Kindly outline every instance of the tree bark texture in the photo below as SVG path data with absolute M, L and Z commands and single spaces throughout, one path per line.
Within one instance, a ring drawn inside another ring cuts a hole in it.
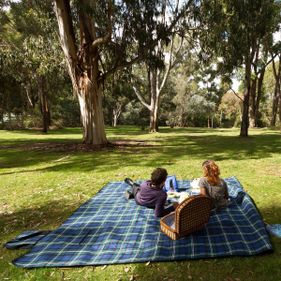
M 45 87 L 45 82 L 43 77 L 39 77 L 39 95 L 40 105 L 40 109 L 42 116 L 42 131 L 45 133 L 47 133 L 49 128 L 50 122 L 51 124 L 51 118 L 48 103 L 47 95 Z
M 273 73 L 275 78 L 275 85 L 272 103 L 272 113 L 270 126 L 275 126 L 277 117 L 278 108 L 279 106 L 279 118 L 281 122 L 280 108 L 281 106 L 281 93 L 280 89 L 281 71 L 281 55 L 279 58 L 279 66 L 277 71 L 276 66 L 274 59 L 272 62 L 273 69 Z
M 254 126 L 255 128 L 255 121 L 256 103 L 256 95 L 257 77 L 256 75 L 254 79 L 251 79 L 251 84 L 250 101 L 249 118 L 249 126 L 253 128 Z
M 158 81 L 159 76 L 157 74 L 157 69 L 153 69 L 149 71 L 150 75 L 150 78 L 149 76 L 150 81 L 150 85 L 149 89 L 150 89 L 151 102 L 150 107 L 151 105 L 150 116 L 150 127 L 149 131 L 152 132 L 158 132 L 158 118 L 159 100 L 160 94 L 158 84 L 159 86 L 159 79 Z
M 248 58 L 246 58 L 245 80 L 246 87 L 245 90 L 243 102 L 242 116 L 240 132 L 240 136 L 242 137 L 246 137 L 248 136 L 249 120 L 249 104 L 251 89 L 251 61 L 249 56 Z
M 83 7 L 78 11 L 80 38 L 80 46 L 76 40 L 73 25 L 70 7 L 69 0 L 55 0 L 55 10 L 57 18 L 62 48 L 65 55 L 69 73 L 72 81 L 73 89 L 78 98 L 80 108 L 81 120 L 83 128 L 83 142 L 87 144 L 104 145 L 108 143 L 106 136 L 102 106 L 102 92 L 100 74 L 98 66 L 99 53 L 98 52 L 98 46 L 105 42 L 102 37 L 97 37 L 92 20 L 85 12 L 85 4 L 90 5 L 88 1 L 82 0 L 78 3 Z
M 118 126 L 117 125 L 118 118 L 120 117 L 122 110 L 122 106 L 121 104 L 117 102 L 114 109 L 113 110 L 112 125 L 114 127 Z
M 260 117 L 261 119 L 261 114 L 259 110 L 260 103 L 262 95 L 262 89 L 263 81 L 265 73 L 265 68 L 263 68 L 258 78 L 257 85 L 257 91 L 256 102 L 256 106 L 254 114 L 254 125 L 255 127 L 259 127 L 261 126 L 261 122 Z

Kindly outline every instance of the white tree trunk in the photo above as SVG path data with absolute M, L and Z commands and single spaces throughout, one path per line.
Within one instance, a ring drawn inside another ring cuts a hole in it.
M 105 38 L 97 38 L 92 28 L 87 15 L 82 11 L 79 12 L 80 36 L 81 45 L 79 51 L 77 46 L 72 20 L 69 1 L 65 0 L 55 0 L 55 10 L 58 23 L 61 43 L 65 56 L 74 91 L 78 98 L 80 108 L 81 120 L 83 127 L 83 142 L 87 144 L 104 145 L 108 143 L 106 138 L 103 114 L 102 105 L 102 93 L 99 79 L 98 60 L 98 46 L 110 38 L 110 36 Z M 93 38 L 88 37 L 90 32 Z M 95 40 L 92 42 L 92 38 Z
M 158 80 L 157 69 L 155 69 L 150 71 L 149 79 L 150 79 L 151 103 L 150 118 L 150 132 L 158 132 L 158 116 L 159 102 L 159 98 L 160 94 L 158 86 L 159 85 Z
M 122 110 L 122 106 L 121 104 L 117 102 L 117 103 L 114 109 L 113 110 L 113 115 L 112 126 L 115 127 L 117 126 L 117 122 L 119 117 L 121 114 Z
M 94 83 L 88 78 L 85 73 L 80 79 L 79 84 L 78 97 L 80 109 L 81 116 L 81 120 L 83 127 L 83 142 L 87 144 L 102 145 L 107 144 L 107 142 L 104 123 L 102 107 L 102 90 L 98 83 Z

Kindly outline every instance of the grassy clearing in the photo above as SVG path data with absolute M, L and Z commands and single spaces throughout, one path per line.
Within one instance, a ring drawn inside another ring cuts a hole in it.
M 281 142 L 280 131 L 262 129 L 250 131 L 250 137 L 246 139 L 238 137 L 239 131 L 235 129 L 177 129 L 161 128 L 161 133 L 149 134 L 135 127 L 122 127 L 107 129 L 108 139 L 114 141 L 131 140 L 139 145 L 113 148 L 107 150 L 87 152 L 44 148 L 44 144 L 81 142 L 81 129 L 68 129 L 53 131 L 46 135 L 33 131 L 0 131 L 0 213 L 1 245 L 26 229 L 53 229 L 60 225 L 71 213 L 109 181 L 121 181 L 127 176 L 136 179 L 149 178 L 151 170 L 155 167 L 164 167 L 168 169 L 169 174 L 175 174 L 178 179 L 187 179 L 201 176 L 201 161 L 210 158 L 216 160 L 220 166 L 223 177 L 235 175 L 254 199 L 266 221 L 270 223 L 281 223 L 281 195 L 280 191 L 281 167 Z M 10 251 L 0 248 L 0 280 L 172 280 L 278 280 L 281 275 L 281 240 L 276 238 L 272 240 L 275 249 L 274 253 L 255 257 L 210 259 L 166 263 L 132 264 L 102 267 L 86 267 L 66 269 L 56 268 L 27 270 L 16 268 L 10 262 L 25 251 Z

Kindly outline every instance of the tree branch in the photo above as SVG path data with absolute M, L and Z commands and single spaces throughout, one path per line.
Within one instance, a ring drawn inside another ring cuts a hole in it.
M 108 2 L 107 20 L 108 24 L 107 29 L 107 33 L 104 37 L 100 37 L 94 40 L 92 44 L 92 48 L 95 48 L 102 44 L 104 44 L 110 41 L 111 40 L 112 30 L 112 4 L 111 0 L 106 1 Z
M 168 77 L 169 73 L 171 69 L 172 63 L 172 53 L 174 45 L 174 35 L 172 38 L 170 50 L 169 54 L 170 58 L 169 59 L 169 63 L 167 68 L 166 73 L 165 73 L 160 86 L 158 90 L 158 93 L 162 93 L 161 92 L 165 84 Z
M 230 89 L 241 101 L 245 101 L 231 88 Z
M 273 60 L 274 62 L 275 57 L 279 55 L 278 54 L 277 52 L 274 56 L 271 51 L 271 54 L 272 58 L 268 61 L 267 62 L 257 73 L 257 75 L 258 75 L 261 73 L 262 69 L 267 67 Z
M 151 106 L 147 104 L 141 95 L 138 91 L 136 87 L 134 86 L 132 86 L 136 95 L 141 103 L 147 108 L 151 111 Z
M 54 5 L 55 3 L 54 8 L 57 19 L 59 29 L 59 33 L 62 46 L 63 49 L 66 55 L 76 61 L 77 49 L 75 35 L 73 26 L 72 21 L 71 13 L 70 4 L 68 0 L 55 0 Z
M 132 61 L 124 61 L 120 64 L 113 65 L 115 66 L 109 70 L 101 76 L 101 79 L 104 80 L 110 75 L 114 73 L 114 72 L 123 68 L 128 67 L 139 61 L 143 58 L 141 55 L 138 56 L 134 58 L 130 60 Z
M 169 56 L 169 61 L 168 66 L 163 78 L 160 86 L 158 90 L 158 95 L 160 94 L 165 84 L 171 69 L 174 64 L 174 61 L 172 65 L 172 54 L 174 47 L 174 42 L 175 34 L 173 34 L 172 37 L 170 49 Z M 177 15 L 178 11 L 179 0 L 177 0 L 175 11 L 175 15 L 176 13 Z M 182 43 L 182 40 L 181 43 L 176 53 L 175 57 L 176 57 L 181 47 Z
M 54 9 L 56 16 L 58 24 L 59 30 L 59 36 L 62 48 L 65 55 L 69 74 L 71 78 L 73 86 L 76 92 L 78 92 L 78 87 L 77 82 L 75 78 L 75 72 L 77 61 L 77 49 L 75 35 L 71 15 L 70 4 L 68 0 L 55 0 L 54 5 Z

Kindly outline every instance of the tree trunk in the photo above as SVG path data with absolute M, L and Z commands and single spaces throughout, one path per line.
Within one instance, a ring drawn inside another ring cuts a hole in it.
M 222 109 L 220 112 L 219 125 L 221 127 L 222 127 L 223 113 Z
M 150 86 L 149 88 L 151 92 L 151 101 L 150 120 L 150 127 L 149 131 L 152 132 L 158 132 L 158 118 L 159 98 L 160 94 L 159 96 L 158 84 L 157 69 L 153 69 L 149 71 L 150 75 L 150 78 L 149 76 L 150 82 Z
M 279 106 L 279 114 L 280 116 L 281 96 L 280 98 L 281 93 L 280 88 L 281 70 L 281 56 L 279 59 L 279 64 L 278 71 L 276 70 L 276 66 L 274 60 L 272 61 L 273 71 L 275 79 L 275 85 L 273 98 L 272 105 L 272 114 L 270 126 L 274 126 L 276 125 L 276 119 L 278 108 L 278 104 Z
M 97 37 L 93 23 L 86 12 L 82 9 L 78 11 L 79 20 L 80 42 L 80 48 L 78 49 L 73 26 L 70 5 L 68 0 L 55 0 L 55 10 L 58 23 L 61 43 L 65 56 L 74 91 L 77 95 L 80 108 L 81 120 L 83 127 L 83 143 L 98 145 L 104 145 L 108 143 L 105 132 L 102 104 L 102 94 L 100 74 L 98 66 L 98 57 L 99 59 L 98 47 L 103 43 L 110 39 L 110 31 L 106 37 L 106 38 Z
M 83 143 L 87 144 L 102 145 L 108 142 L 106 138 L 102 107 L 102 90 L 100 85 L 95 80 L 97 79 L 89 79 L 87 73 L 83 73 L 76 78 L 79 80 L 78 99 L 80 108 L 81 120 L 83 127 Z
M 117 102 L 114 109 L 113 110 L 113 115 L 112 126 L 115 127 L 117 126 L 117 122 L 122 110 L 122 106 L 121 104 Z
M 12 130 L 12 119 L 10 110 L 9 109 L 8 116 L 8 122 L 9 126 L 8 124 L 8 130 Z
M 249 120 L 249 103 L 251 88 L 251 62 L 248 57 L 246 60 L 245 78 L 246 86 L 246 87 L 244 95 L 243 104 L 242 115 L 242 119 L 240 131 L 240 136 L 242 137 L 246 137 L 248 136 Z
M 254 126 L 257 127 L 261 126 L 260 121 L 261 114 L 259 110 L 260 102 L 262 94 L 262 88 L 265 71 L 265 68 L 263 68 L 258 78 L 257 89 L 256 106 L 255 111 L 254 122 Z
M 258 70 L 258 66 L 260 49 L 260 45 L 258 42 L 257 47 L 255 53 L 251 53 L 254 55 L 255 59 L 253 67 L 254 75 L 254 76 L 251 80 L 250 102 L 249 114 L 250 112 L 249 120 L 249 124 L 251 128 L 256 127 L 255 116 L 257 115 L 256 110 L 257 112 L 257 84 L 259 75 Z
M 0 129 L 3 129 L 4 127 L 4 119 L 2 111 L 0 114 L 0 120 L 1 124 Z
M 49 110 L 47 96 L 45 86 L 45 82 L 43 77 L 39 77 L 39 91 L 40 105 L 40 109 L 42 116 L 42 131 L 45 133 L 47 133 L 49 128 L 50 122 L 50 112 Z
M 250 100 L 249 117 L 249 125 L 251 128 L 255 127 L 255 123 L 256 107 L 256 94 L 257 86 L 256 88 L 257 82 L 257 76 L 253 79 L 251 79 L 251 83 Z
M 157 132 L 159 131 L 158 124 L 158 113 L 155 107 L 150 113 L 150 127 L 149 131 L 152 132 Z

